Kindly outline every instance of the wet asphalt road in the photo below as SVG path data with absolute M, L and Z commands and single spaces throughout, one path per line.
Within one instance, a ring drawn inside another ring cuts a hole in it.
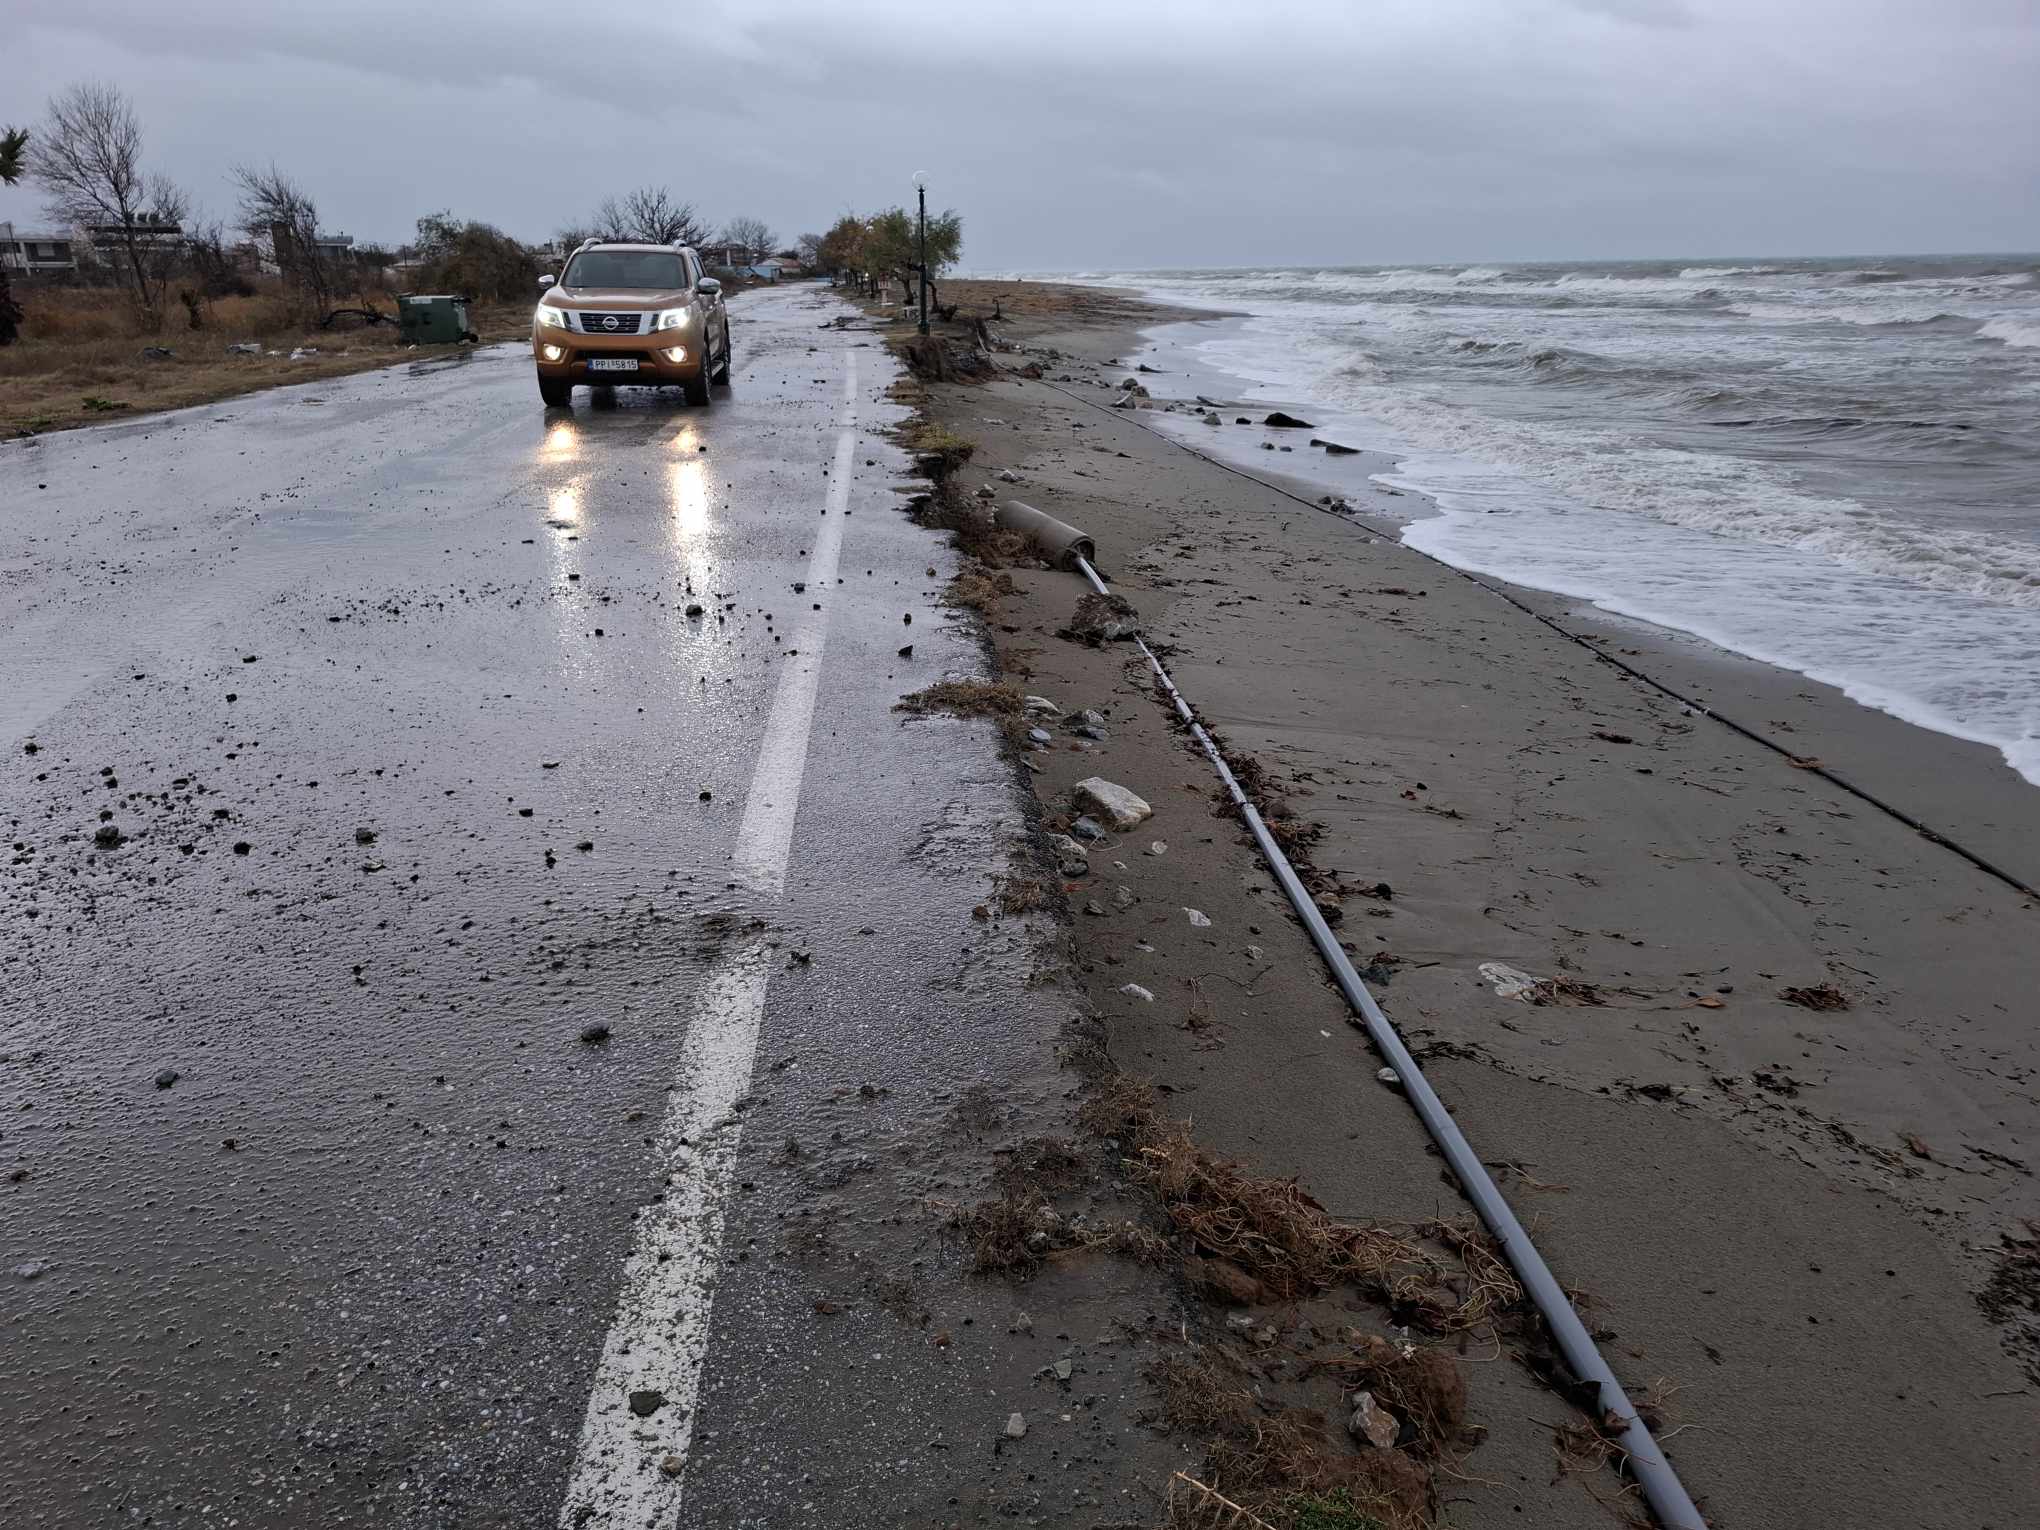
M 514 346 L 0 448 L 0 794 L 8 829 L 0 924 L 0 1525 L 895 1525 L 1002 1492 L 1004 1387 L 1066 1350 L 1009 1329 L 1011 1297 L 961 1282 L 926 1207 L 981 1180 L 988 1145 L 1054 1087 L 1053 1044 L 1068 1001 L 1027 985 L 1029 933 L 972 917 L 1023 820 L 1006 768 L 977 724 L 904 721 L 889 708 L 903 691 L 977 667 L 975 644 L 936 604 L 951 556 L 900 514 L 890 361 L 820 293 L 791 289 L 735 303 L 737 377 L 706 411 L 661 392 L 546 415 Z M 1132 1385 L 1100 1359 L 1091 1386 Z

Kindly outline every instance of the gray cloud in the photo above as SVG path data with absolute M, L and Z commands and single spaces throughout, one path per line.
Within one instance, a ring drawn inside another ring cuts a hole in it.
M 983 269 L 2035 247 L 2040 244 L 2040 5 L 2028 0 L 1485 0 L 1297 0 L 1266 10 L 1207 0 L 969 4 L 607 0 L 603 5 L 335 0 L 318 9 L 188 0 L 173 8 L 129 0 L 18 0 L 0 119 L 34 118 L 46 93 L 74 78 L 106 77 L 131 92 L 148 126 L 153 161 L 223 213 L 232 162 L 275 159 L 316 189 L 329 225 L 395 242 L 418 214 L 446 205 L 534 238 L 580 215 L 605 192 L 657 179 L 717 217 L 755 212 L 789 235 L 840 213 L 908 199 L 916 170 L 966 216 L 966 262 Z M 34 218 L 34 197 L 0 192 L 0 217 Z

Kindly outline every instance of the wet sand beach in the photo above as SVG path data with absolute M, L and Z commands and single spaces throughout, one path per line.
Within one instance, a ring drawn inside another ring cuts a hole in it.
M 1005 315 L 997 381 L 934 389 L 933 417 L 978 445 L 962 482 L 1031 503 L 1093 534 L 1101 566 L 1228 752 L 1323 831 L 1309 855 L 1337 885 L 1341 937 L 1631 1387 L 1667 1396 L 1668 1452 L 1717 1525 L 2008 1526 L 2029 1520 L 2040 1486 L 2030 1455 L 2040 1358 L 2028 1219 L 2040 1216 L 2035 982 L 2040 878 L 2040 795 L 1989 750 L 1859 707 L 1830 688 L 1565 599 L 1472 580 L 1398 543 L 1410 507 L 1372 479 L 1391 464 L 1365 452 L 1324 464 L 1307 431 L 1262 427 L 1270 406 L 1212 397 L 1210 425 L 1188 379 L 1120 364 L 1160 356 L 1139 331 L 1185 316 L 1042 284 L 951 283 L 946 298 Z M 1078 962 L 1118 1066 L 1159 1081 L 1205 1143 L 1300 1185 L 1339 1214 L 1419 1219 L 1460 1205 L 1402 1098 L 1391 1090 L 1236 823 L 1211 809 L 1209 770 L 1168 722 L 1137 653 L 1059 640 L 1082 589 L 1073 575 L 1014 566 L 1015 593 L 989 613 L 1000 668 L 1025 690 L 1107 714 L 1104 740 L 1057 740 L 1032 758 L 1045 812 L 1093 774 L 1127 785 L 1157 807 L 1155 818 L 1091 857 L 1090 883 L 1069 888 Z M 1486 1431 L 1448 1518 L 1466 1525 L 1592 1523 L 1580 1481 L 1553 1482 L 1550 1434 L 1566 1411 L 1507 1360 L 1473 1370 L 1474 1418 Z M 2010 883 L 1867 799 L 1874 797 L 1990 861 Z M 1217 439 L 1266 461 L 1250 477 L 1212 458 Z M 1140 409 L 1112 409 L 1129 377 L 1153 395 Z M 1678 701 L 1667 688 L 1744 725 L 1760 742 Z M 1328 471 L 1349 509 L 1326 509 Z

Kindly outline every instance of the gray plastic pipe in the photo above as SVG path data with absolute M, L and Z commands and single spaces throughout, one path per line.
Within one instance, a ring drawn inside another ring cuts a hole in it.
M 1603 1416 L 1620 1420 L 1627 1468 L 1639 1484 L 1654 1514 L 1666 1530 L 1707 1530 L 1704 1519 L 1584 1327 L 1563 1290 L 1459 1128 L 1361 979 L 1254 805 L 1158 659 L 1138 635 L 1136 643 L 1185 724 L 1211 762 L 1289 900 L 1378 1053 L 1399 1076 L 1403 1090 L 1541 1314 L 1567 1364 L 1576 1376 L 1597 1386 Z M 1076 556 L 1075 567 L 1100 595 L 1110 593 L 1086 554 Z
M 1096 558 L 1095 545 L 1089 535 L 1023 502 L 1009 500 L 998 505 L 994 512 L 995 523 L 1002 528 L 1023 534 L 1034 540 L 1049 561 L 1066 570 L 1075 571 L 1079 563 L 1087 565 Z

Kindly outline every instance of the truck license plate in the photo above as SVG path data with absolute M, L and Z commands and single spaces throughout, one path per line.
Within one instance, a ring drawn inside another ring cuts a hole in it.
M 636 358 L 592 358 L 587 364 L 590 371 L 635 372 L 640 364 Z

